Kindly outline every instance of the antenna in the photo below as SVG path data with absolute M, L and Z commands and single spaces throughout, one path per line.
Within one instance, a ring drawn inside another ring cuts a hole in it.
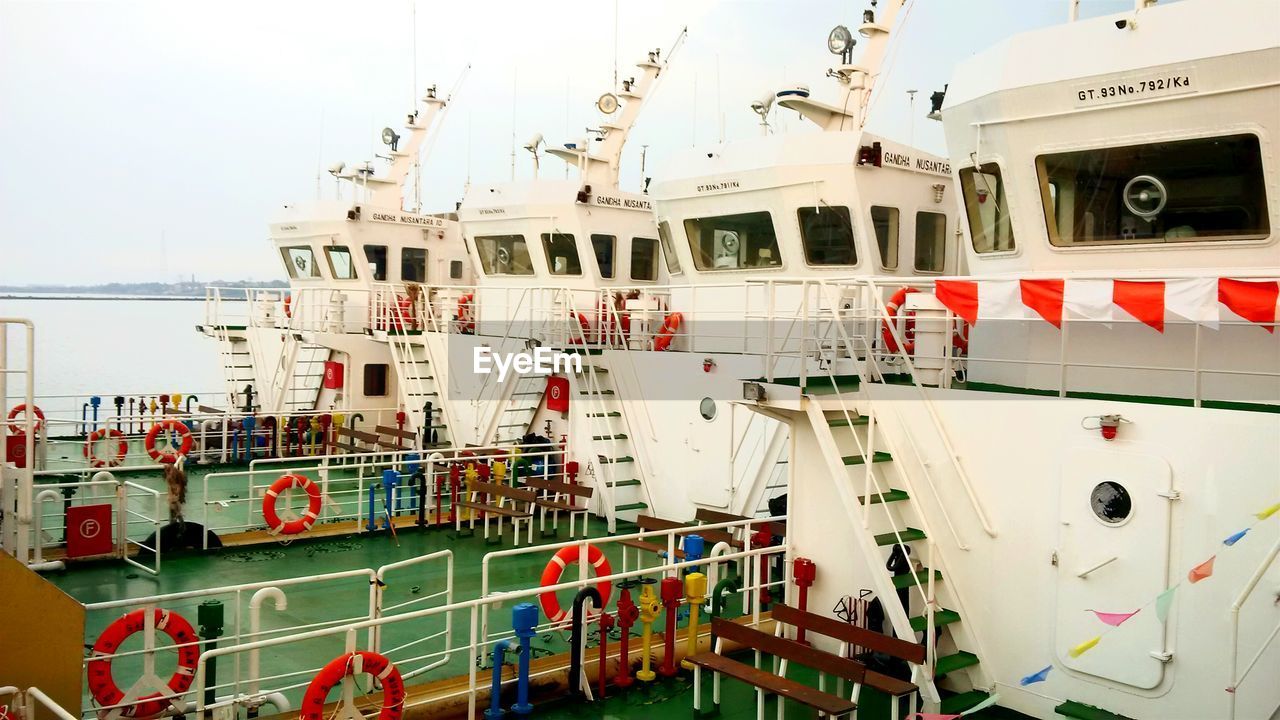
M 619 16 L 618 12 L 619 8 L 618 0 L 614 0 L 614 46 L 613 69 L 613 82 L 612 91 L 616 93 L 618 85 L 618 40 Z
M 320 110 L 319 131 L 319 138 L 317 150 L 316 181 L 316 199 L 318 203 L 321 199 L 321 184 L 323 172 L 324 136 L 324 129 L 325 113 L 323 105 Z
M 917 90 L 915 89 L 911 89 L 906 91 L 909 96 L 909 112 L 910 116 L 909 123 L 909 137 L 908 144 L 914 147 L 914 122 L 915 116 L 914 105 L 914 101 Z
M 511 180 L 515 181 L 516 153 L 516 122 L 517 104 L 518 82 L 518 68 L 513 68 L 513 84 L 512 107 L 511 142 Z

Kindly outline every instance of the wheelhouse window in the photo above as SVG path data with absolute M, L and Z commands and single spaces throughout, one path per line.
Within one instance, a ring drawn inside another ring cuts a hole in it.
M 974 249 L 979 254 L 1013 251 L 1016 247 L 1006 195 L 1000 167 L 994 163 L 987 163 L 978 168 L 972 167 L 961 169 L 959 173 L 963 198 Z
M 670 275 L 678 275 L 682 273 L 682 269 L 671 238 L 670 225 L 668 221 L 662 221 L 658 223 L 658 233 L 667 270 Z
M 374 281 L 386 282 L 387 278 L 387 247 L 380 245 L 364 245 L 363 249 Z
M 388 395 L 388 364 L 364 364 L 363 369 L 363 381 L 362 388 L 364 397 L 382 397 Z
M 304 246 L 282 248 L 282 253 L 285 263 L 292 278 L 297 279 L 320 278 L 321 274 L 317 265 L 314 253 L 310 247 Z
M 1264 239 L 1270 232 L 1264 177 L 1258 138 L 1250 133 L 1232 136 L 1163 142 L 1051 154 L 1036 158 L 1045 217 L 1051 242 L 1059 247 L 1180 242 Z
M 401 280 L 405 282 L 425 283 L 427 271 L 427 250 L 423 248 L 407 248 L 402 248 L 401 257 Z
M 549 266 L 552 275 L 581 275 L 582 271 L 575 239 L 572 234 L 558 233 L 543 233 L 541 237 Z
M 597 265 L 602 278 L 611 279 L 615 276 L 614 263 L 616 240 L 615 236 L 602 234 L 592 234 L 590 238 Z
M 534 270 L 525 239 L 522 235 L 494 235 L 492 236 L 477 236 L 475 240 L 482 268 L 487 275 L 534 275 Z
M 946 215 L 939 213 L 922 211 L 916 213 L 915 238 L 915 254 L 914 267 L 916 271 L 927 273 L 943 273 L 945 265 L 946 227 Z
M 899 210 L 893 207 L 879 206 L 871 206 L 870 213 L 880 255 L 882 268 L 887 269 L 896 269 L 898 265 L 899 223 Z
M 357 277 L 350 250 L 344 246 L 329 246 L 324 248 L 332 275 L 335 280 L 349 280 Z
M 458 260 L 450 261 L 450 266 L 449 275 L 451 279 L 461 279 L 463 276 L 464 267 L 462 261 Z
M 782 265 L 775 231 L 769 211 L 701 218 L 685 219 L 684 224 L 695 263 L 699 270 L 709 271 L 777 267 Z
M 656 281 L 658 273 L 658 241 L 651 238 L 633 237 L 631 242 L 630 265 L 631 280 Z
M 835 265 L 856 265 L 857 259 L 849 209 L 845 207 L 820 206 L 818 207 L 800 207 L 797 212 L 806 259 L 809 264 L 822 266 Z

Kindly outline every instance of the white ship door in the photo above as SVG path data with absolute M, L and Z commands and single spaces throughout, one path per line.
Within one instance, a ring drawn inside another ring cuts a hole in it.
M 1138 688 L 1149 689 L 1161 684 L 1164 671 L 1165 627 L 1157 618 L 1152 600 L 1166 588 L 1169 558 L 1171 469 L 1163 458 L 1104 449 L 1075 447 L 1068 450 L 1062 466 L 1055 645 L 1058 661 L 1067 668 Z M 1106 624 L 1093 612 L 1128 613 L 1143 608 L 1139 613 L 1116 626 Z M 1101 641 L 1077 657 L 1071 657 L 1070 650 L 1101 634 Z

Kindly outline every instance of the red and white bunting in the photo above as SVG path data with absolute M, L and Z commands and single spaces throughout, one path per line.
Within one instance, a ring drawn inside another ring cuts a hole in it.
M 1273 332 L 1280 313 L 1280 280 L 1194 279 L 1157 280 L 1030 279 L 1018 280 L 937 280 L 934 292 L 941 303 L 972 325 L 982 319 L 1019 320 L 1040 318 L 1060 328 L 1063 320 L 1073 317 L 1102 322 L 1141 322 L 1162 333 L 1168 314 L 1217 330 L 1225 307 L 1228 318 L 1233 315 Z

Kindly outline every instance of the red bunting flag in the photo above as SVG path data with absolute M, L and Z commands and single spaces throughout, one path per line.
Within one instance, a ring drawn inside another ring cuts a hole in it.
M 1113 288 L 1113 302 L 1136 319 L 1162 333 L 1164 329 L 1165 301 L 1165 283 L 1160 281 L 1148 282 L 1115 280 Z
M 1088 610 L 1096 615 L 1099 620 L 1108 625 L 1113 626 L 1119 626 L 1132 617 L 1139 613 L 1137 610 L 1126 613 L 1111 613 L 1092 610 Z
M 1056 327 L 1061 328 L 1064 298 L 1064 280 L 1045 279 L 1047 280 L 1020 280 L 1020 288 L 1022 303 L 1029 308 L 1033 310 L 1044 319 Z
M 1221 278 L 1218 287 L 1218 300 L 1238 315 L 1252 322 L 1261 324 L 1266 331 L 1274 333 L 1276 317 L 1277 300 L 1280 296 L 1280 282 L 1274 281 L 1255 282 Z
M 1214 562 L 1217 555 L 1211 557 L 1191 570 L 1188 574 L 1189 581 L 1194 584 L 1210 577 L 1213 573 Z
M 936 280 L 935 285 L 935 295 L 940 302 L 958 316 L 962 318 L 971 325 L 975 325 L 978 320 L 979 299 L 977 282 L 970 281 Z

